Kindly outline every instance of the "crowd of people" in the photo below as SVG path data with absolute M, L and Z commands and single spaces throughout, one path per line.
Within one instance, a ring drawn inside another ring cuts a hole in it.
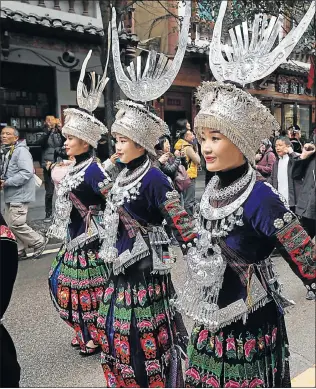
M 172 149 L 168 125 L 144 103 L 160 96 L 165 83 L 159 81 L 155 95 L 144 96 L 151 88 L 136 88 L 137 79 L 131 81 L 133 94 L 124 89 L 129 99 L 116 102 L 117 113 L 110 130 L 115 143 L 115 154 L 98 158 L 96 152 L 109 129 L 93 115 L 107 81 L 105 72 L 91 92 L 83 83 L 90 51 L 83 65 L 77 88 L 78 107 L 64 110 L 65 123 L 61 130 L 49 117 L 43 143 L 43 165 L 46 181 L 46 218 L 52 221 L 45 238 L 34 232 L 26 223 L 28 203 L 34 200 L 35 182 L 31 156 L 16 130 L 10 127 L 2 129 L 1 139 L 6 148 L 1 183 L 8 213 L 0 221 L 1 239 L 10 243 L 10 249 L 20 256 L 26 246 L 34 249 L 34 257 L 41 255 L 50 236 L 63 241 L 48 274 L 50 296 L 61 319 L 74 330 L 70 345 L 83 356 L 99 353 L 106 387 L 290 387 L 289 347 L 284 317 L 285 309 L 295 303 L 284 296 L 271 256 L 275 248 L 306 287 L 309 299 L 316 299 L 316 265 L 313 223 L 315 219 L 315 143 L 301 144 L 297 126 L 291 129 L 291 139 L 283 135 L 270 142 L 271 133 L 279 130 L 279 124 L 266 106 L 244 89 L 245 61 L 238 63 L 234 82 L 228 79 L 201 83 L 196 96 L 200 107 L 192 129 L 186 119 L 179 122 L 179 138 Z M 18 386 L 20 372 L 14 346 L 5 329 L 1 326 L 10 358 L 1 363 L 1 379 L 9 386 Z M 202 155 L 210 175 L 198 208 L 195 207 L 195 187 Z M 222 22 L 227 4 L 223 1 L 214 29 L 214 37 L 210 49 L 210 68 L 216 79 L 216 64 L 212 64 L 211 52 L 221 49 L 220 34 L 215 34 Z M 172 266 L 186 266 L 185 279 L 176 294 L 171 273 Z M 12 264 L 6 300 L 0 315 L 6 310 L 16 274 L 16 264 Z M 192 318 L 195 324 L 189 336 L 182 315 Z M 175 244 L 182 252 L 186 262 L 176 263 Z M 56 192 L 55 212 L 51 214 L 52 187 Z M 119 42 L 115 23 L 112 27 L 112 43 Z M 119 55 L 113 55 L 115 72 L 121 67 Z M 54 157 L 55 149 L 62 148 L 64 143 L 64 154 Z M 116 75 L 119 86 L 123 88 L 126 82 Z M 177 76 L 172 68 L 165 80 Z M 183 377 L 182 355 L 187 360 Z M 262 79 L 258 70 L 253 80 Z M 199 155 L 197 141 L 202 149 Z

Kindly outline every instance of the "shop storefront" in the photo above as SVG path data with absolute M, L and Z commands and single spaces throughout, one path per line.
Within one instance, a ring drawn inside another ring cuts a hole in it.
M 315 110 L 315 96 L 311 96 L 307 94 L 305 89 L 306 83 L 306 76 L 280 75 L 272 75 L 268 81 L 264 84 L 265 89 L 259 90 L 249 90 L 251 94 L 255 95 L 258 98 L 269 108 L 279 122 L 282 130 L 285 130 L 297 123 L 301 129 L 302 137 L 302 141 L 306 141 L 309 140 L 312 134 L 312 126 L 316 119 Z
M 8 62 L 1 62 L 1 69 L 0 106 L 0 115 L 1 129 L 5 126 L 15 126 L 20 132 L 21 136 L 25 138 L 35 161 L 40 159 L 41 153 L 41 148 L 36 146 L 36 142 L 42 131 L 46 115 L 55 115 L 56 103 L 55 69 L 47 66 L 30 65 Z

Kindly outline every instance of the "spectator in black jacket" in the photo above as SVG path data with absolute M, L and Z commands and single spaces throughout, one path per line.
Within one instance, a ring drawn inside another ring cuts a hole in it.
M 187 170 L 187 164 L 185 155 L 183 151 L 176 150 L 173 155 L 171 152 L 170 141 L 168 136 L 164 136 L 159 139 L 159 143 L 155 147 L 156 152 L 158 157 L 159 167 L 173 182 L 177 172 L 180 165 L 183 165 Z
M 303 179 L 303 183 L 298 198 L 296 209 L 297 215 L 301 217 L 301 222 L 304 228 L 312 239 L 315 237 L 316 221 L 316 196 L 315 189 L 316 161 L 315 145 L 311 144 L 305 144 L 302 153 L 298 159 L 294 161 L 292 171 L 292 178 L 296 180 Z
M 296 208 L 296 214 L 301 217 L 300 221 L 303 227 L 312 239 L 315 237 L 316 227 L 316 192 L 315 194 L 316 187 L 315 183 L 316 165 L 316 149 L 315 144 L 305 144 L 302 153 L 299 158 L 294 161 L 292 172 L 292 178 L 296 180 L 303 179 L 302 187 L 298 197 Z M 311 300 L 315 300 L 315 294 L 310 291 L 308 291 L 305 299 Z M 314 142 L 316 142 L 316 134 L 314 131 Z
M 46 216 L 43 222 L 51 222 L 52 218 L 52 205 L 54 189 L 54 185 L 51 178 L 50 165 L 55 162 L 56 153 L 62 153 L 62 149 L 65 141 L 65 139 L 62 135 L 61 128 L 61 124 L 59 119 L 55 119 L 54 116 L 46 116 L 44 131 L 42 135 L 38 140 L 37 144 L 41 145 L 43 149 L 42 156 L 42 161 L 41 165 L 43 169 L 44 182 L 46 194 L 45 195 L 45 208 Z

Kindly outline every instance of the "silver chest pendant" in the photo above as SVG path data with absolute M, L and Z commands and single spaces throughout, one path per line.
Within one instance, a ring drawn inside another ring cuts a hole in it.
M 256 180 L 256 174 L 250 166 L 248 172 L 248 179 L 245 180 L 244 186 L 248 184 L 247 189 L 234 201 L 226 206 L 219 208 L 212 207 L 210 203 L 210 193 L 216 182 L 210 182 L 203 195 L 201 200 L 198 221 L 199 238 L 196 246 L 189 249 L 187 255 L 188 273 L 188 277 L 176 303 L 180 310 L 198 322 L 203 324 L 212 331 L 216 331 L 219 326 L 219 312 L 218 299 L 219 293 L 222 287 L 226 265 L 226 260 L 222 255 L 222 251 L 217 242 L 219 238 L 227 236 L 234 227 L 243 225 L 243 209 L 242 205 L 248 197 L 252 190 Z

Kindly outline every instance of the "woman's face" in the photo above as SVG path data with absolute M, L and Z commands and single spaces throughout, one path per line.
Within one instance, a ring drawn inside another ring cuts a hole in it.
M 263 144 L 261 144 L 259 150 L 261 154 L 264 154 L 266 150 L 266 146 Z
M 206 162 L 206 166 L 207 170 L 213 172 L 230 170 L 244 164 L 245 159 L 242 153 L 228 138 L 223 135 L 218 131 L 213 130 L 207 128 L 203 129 L 201 136 L 202 138 L 201 146 L 202 152 Z
M 65 148 L 66 152 L 69 157 L 76 157 L 74 156 L 80 155 L 88 151 L 89 149 L 89 144 L 80 139 L 76 137 L 71 135 L 67 135 L 66 138 L 65 144 Z
M 168 139 L 167 138 L 164 142 L 163 147 L 163 152 L 168 153 L 166 152 L 170 152 L 170 143 Z
M 128 138 L 122 135 L 118 134 L 115 135 L 116 141 L 116 145 L 115 143 L 116 151 L 117 155 L 118 153 L 119 158 L 122 163 L 126 164 L 135 159 L 139 157 L 145 153 L 145 149 L 142 147 L 137 145 L 135 142 Z

